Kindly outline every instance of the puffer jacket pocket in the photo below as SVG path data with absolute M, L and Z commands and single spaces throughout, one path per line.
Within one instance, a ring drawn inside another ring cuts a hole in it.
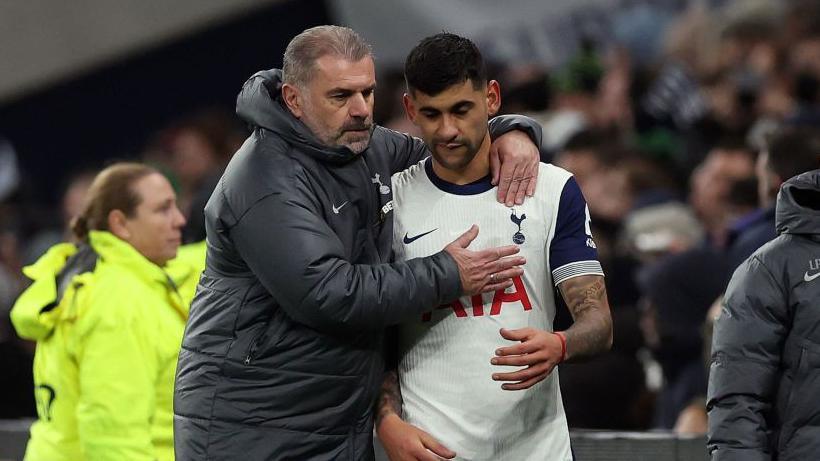
M 820 424 L 820 408 L 812 402 L 820 393 L 820 346 L 804 339 L 801 343 L 800 352 L 790 391 L 782 414 L 782 428 L 778 442 L 779 452 L 786 453 L 790 451 L 790 447 L 799 439 L 815 436 L 809 434 L 808 428 L 812 428 L 812 434 Z M 804 445 L 801 441 L 797 445 Z
M 233 356 L 247 366 L 252 366 L 259 358 L 272 354 L 271 349 L 275 347 L 281 341 L 283 333 L 288 326 L 289 320 L 282 312 L 281 309 L 276 309 L 276 311 L 264 322 L 244 333 L 249 339 L 245 341 L 238 341 L 241 346 L 236 348 L 236 352 Z

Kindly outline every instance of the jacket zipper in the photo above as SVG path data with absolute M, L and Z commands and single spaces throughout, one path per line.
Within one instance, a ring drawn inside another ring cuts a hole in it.
M 266 336 L 265 331 L 267 329 L 267 325 L 264 330 L 252 341 L 247 353 L 244 363 L 245 365 L 249 365 L 253 359 L 257 351 L 259 346 L 264 340 Z
M 68 309 L 66 313 L 69 319 L 73 319 L 77 308 L 77 300 L 79 289 L 85 285 L 81 282 L 73 282 L 74 291 L 72 295 L 72 299 Z M 57 301 L 60 302 L 60 300 Z
M 366 212 L 365 224 L 366 223 L 367 236 L 374 245 L 376 255 L 379 259 L 379 262 L 382 262 L 382 257 L 378 250 L 378 242 L 376 236 L 377 229 L 382 223 L 379 219 L 378 215 L 374 215 L 374 208 L 381 210 L 378 189 L 374 187 L 369 187 L 366 190 L 365 200 Z M 359 161 L 361 162 L 362 168 L 365 178 L 365 183 L 371 182 L 371 171 L 368 164 L 363 157 L 359 154 Z M 387 181 L 391 180 L 388 176 Z

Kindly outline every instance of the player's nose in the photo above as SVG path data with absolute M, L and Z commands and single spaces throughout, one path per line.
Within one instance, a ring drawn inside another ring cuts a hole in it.
M 442 118 L 441 122 L 438 127 L 438 136 L 442 139 L 449 140 L 455 138 L 458 134 L 458 129 L 453 120 L 449 117 L 446 116 Z

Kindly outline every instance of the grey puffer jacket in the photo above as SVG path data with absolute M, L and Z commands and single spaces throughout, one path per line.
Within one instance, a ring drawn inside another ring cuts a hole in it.
M 382 377 L 382 329 L 459 296 L 461 289 L 456 263 L 444 252 L 425 258 L 390 264 L 392 229 L 390 176 L 427 156 L 423 141 L 377 126 L 368 149 L 359 156 L 344 148 L 326 148 L 280 103 L 280 71 L 263 71 L 253 76 L 245 85 L 237 102 L 237 112 L 255 128 L 228 166 L 206 207 L 207 261 L 191 310 L 179 358 L 175 394 L 175 447 L 177 460 L 372 460 L 372 409 Z M 490 123 L 495 134 L 519 127 L 539 137 L 531 120 L 516 116 Z
M 708 447 L 713 460 L 760 461 L 764 460 L 801 461 L 820 459 L 820 169 L 792 178 L 783 185 L 778 196 L 776 215 L 778 237 L 759 249 L 736 270 L 727 290 L 724 308 L 715 326 L 707 406 L 709 414 Z

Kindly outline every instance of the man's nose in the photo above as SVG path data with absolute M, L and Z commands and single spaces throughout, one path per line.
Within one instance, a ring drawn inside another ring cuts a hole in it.
M 369 117 L 370 113 L 370 107 L 365 97 L 361 93 L 357 93 L 350 97 L 349 114 L 352 117 L 365 118 Z
M 438 133 L 439 137 L 443 138 L 448 140 L 457 136 L 458 134 L 458 129 L 454 122 L 451 118 L 447 116 L 443 116 L 440 124 L 438 129 Z

